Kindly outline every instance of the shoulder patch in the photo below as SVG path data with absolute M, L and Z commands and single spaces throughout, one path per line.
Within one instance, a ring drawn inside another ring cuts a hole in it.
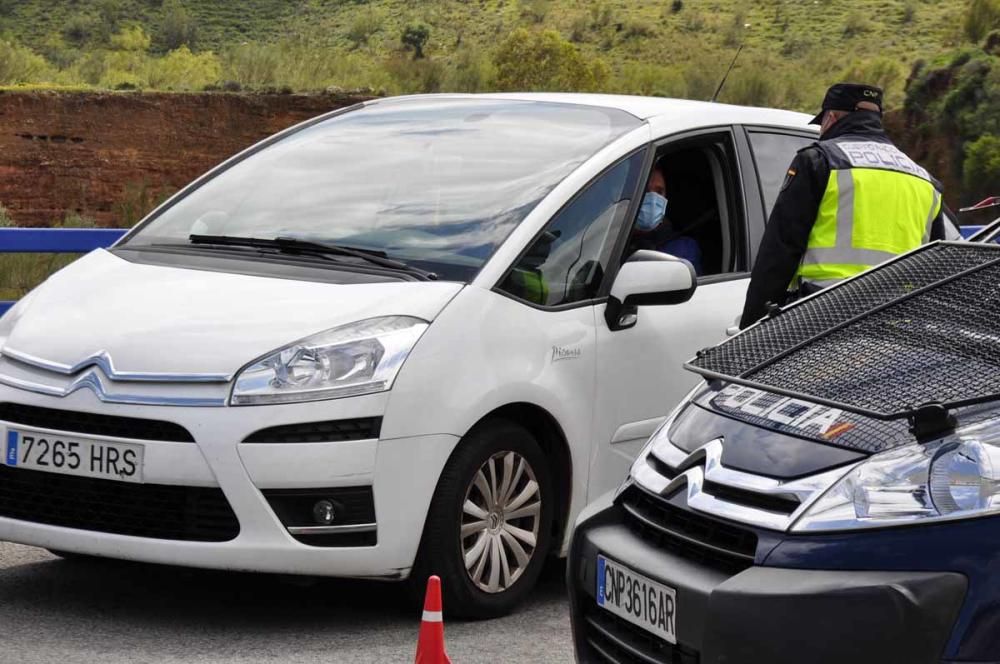
M 786 175 L 781 188 L 781 192 L 787 189 L 795 178 L 797 174 L 797 170 L 794 168 L 789 168 L 786 173 Z

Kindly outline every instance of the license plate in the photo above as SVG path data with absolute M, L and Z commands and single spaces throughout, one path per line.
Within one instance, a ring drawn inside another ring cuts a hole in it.
M 599 555 L 597 559 L 596 599 L 598 606 L 648 631 L 672 644 L 676 644 L 675 622 L 676 618 L 676 594 L 675 590 L 641 575 L 618 563 Z
M 5 450 L 2 460 L 4 465 L 61 474 L 110 479 L 129 482 L 142 482 L 143 457 L 144 447 L 139 444 L 103 441 L 21 429 L 8 428 Z

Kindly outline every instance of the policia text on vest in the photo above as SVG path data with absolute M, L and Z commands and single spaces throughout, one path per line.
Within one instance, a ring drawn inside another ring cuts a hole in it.
M 751 276 L 741 327 L 747 327 L 765 315 L 768 303 L 785 304 L 789 290 L 808 293 L 857 274 L 892 257 L 911 250 L 932 239 L 944 239 L 946 221 L 942 213 L 941 189 L 937 181 L 893 144 L 884 131 L 878 111 L 854 111 L 841 119 L 823 135 L 822 140 L 800 151 L 794 159 L 770 217 Z

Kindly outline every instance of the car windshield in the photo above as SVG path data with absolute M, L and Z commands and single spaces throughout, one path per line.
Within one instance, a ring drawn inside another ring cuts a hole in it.
M 390 258 L 436 273 L 442 279 L 468 281 L 537 203 L 567 175 L 606 144 L 641 124 L 636 117 L 615 109 L 567 104 L 483 98 L 417 98 L 381 101 L 328 119 L 283 138 L 223 171 L 144 223 L 125 245 L 132 248 L 165 243 L 187 243 L 192 234 L 263 238 L 294 237 L 380 252 Z

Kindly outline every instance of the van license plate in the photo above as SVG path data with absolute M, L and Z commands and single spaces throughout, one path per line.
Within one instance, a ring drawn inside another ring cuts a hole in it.
M 61 474 L 108 479 L 137 483 L 142 482 L 144 446 L 139 444 L 103 441 L 76 437 L 71 438 L 58 434 L 8 428 L 2 461 L 4 465 Z
M 671 643 L 676 644 L 675 622 L 676 618 L 676 591 L 635 572 L 616 562 L 599 555 L 597 559 L 596 600 L 599 606 Z

